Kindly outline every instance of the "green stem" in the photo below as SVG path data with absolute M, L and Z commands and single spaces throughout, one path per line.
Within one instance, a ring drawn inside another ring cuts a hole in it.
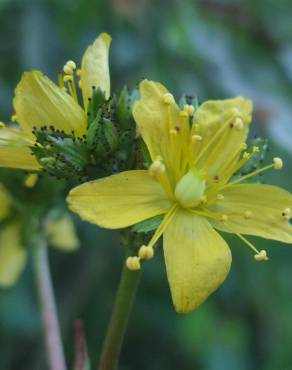
M 129 270 L 124 263 L 124 265 L 117 293 L 112 314 L 104 341 L 100 361 L 98 370 L 116 370 L 118 363 L 122 345 L 124 336 L 127 326 L 128 320 L 130 315 L 141 274 L 141 270 L 135 271 Z
M 46 243 L 44 242 L 34 249 L 34 259 L 35 273 L 40 304 L 43 324 L 46 347 L 49 365 L 49 370 L 66 370 L 66 366 L 58 318 L 52 283 L 48 259 Z

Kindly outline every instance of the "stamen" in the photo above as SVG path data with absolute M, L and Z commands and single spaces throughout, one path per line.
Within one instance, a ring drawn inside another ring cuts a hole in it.
M 73 80 L 73 76 L 71 75 L 67 75 L 63 76 L 63 81 L 66 82 L 72 82 Z
M 219 193 L 219 195 L 218 193 L 216 197 L 217 199 L 218 200 L 224 200 L 225 196 L 224 198 L 224 195 Z
M 236 130 L 241 131 L 244 127 L 244 123 L 242 119 L 240 118 L 236 118 L 235 123 L 234 121 L 234 126 Z
M 15 123 L 17 122 L 17 118 L 16 114 L 15 114 L 11 116 L 11 121 Z
M 161 160 L 155 160 L 151 165 L 149 169 L 151 175 L 154 176 L 158 176 L 164 173 L 165 171 L 165 166 L 162 162 Z
M 259 262 L 263 261 L 267 261 L 269 258 L 267 256 L 266 250 L 261 250 L 259 253 L 254 256 L 255 260 Z
M 174 104 L 175 102 L 173 95 L 170 93 L 165 93 L 163 97 L 163 102 L 167 105 Z
M 66 64 L 71 70 L 75 70 L 76 68 L 76 63 L 74 61 L 70 60 L 69 61 L 68 60 Z
M 203 140 L 202 136 L 198 135 L 193 135 L 192 134 L 191 139 L 193 143 L 200 142 Z
M 33 188 L 36 184 L 38 179 L 38 175 L 36 174 L 29 174 L 25 179 L 24 183 L 25 187 L 29 188 Z
M 134 257 L 128 257 L 126 261 L 126 265 L 128 269 L 133 271 L 138 270 L 140 270 L 141 269 L 140 258 L 136 256 L 132 256 Z
M 81 69 L 77 69 L 76 74 L 78 77 L 81 77 Z
M 160 237 L 168 226 L 173 217 L 174 216 L 178 206 L 176 205 L 174 205 L 165 216 L 158 228 L 156 230 L 153 236 L 148 244 L 148 247 L 152 247 L 153 248 Z
M 228 216 L 225 214 L 224 214 L 220 217 L 220 221 L 224 222 L 228 221 Z
M 275 157 L 274 159 L 273 157 L 274 167 L 277 171 L 278 170 L 282 168 L 283 166 L 283 162 L 281 158 Z
M 138 252 L 138 256 L 142 259 L 148 260 L 153 258 L 154 254 L 154 250 L 153 247 L 144 245 L 142 245 L 139 250 Z
M 262 168 L 256 170 L 231 182 L 224 186 L 223 188 L 225 188 L 238 183 L 242 182 L 242 181 L 255 176 L 267 170 L 273 168 L 278 169 L 280 169 L 275 167 L 275 161 L 274 164 L 268 165 Z
M 213 144 L 216 143 L 216 142 L 220 136 L 229 125 L 234 120 L 235 116 L 240 114 L 239 110 L 237 108 L 233 108 L 232 111 L 231 117 L 228 119 L 226 121 L 219 129 L 212 138 L 207 144 L 201 151 L 196 159 L 195 158 L 194 165 L 201 159 L 203 155 L 205 155 Z M 220 149 L 220 146 L 218 142 L 216 146 L 215 144 L 215 150 L 211 152 L 213 153 Z M 235 115 L 235 110 L 238 111 Z
M 255 260 L 258 261 L 264 261 L 268 260 L 267 254 L 265 250 L 258 251 L 258 250 L 253 244 L 240 234 L 236 233 L 237 236 L 250 248 L 256 253 L 254 256 Z
M 183 111 L 187 113 L 187 115 L 192 116 L 193 116 L 195 109 L 193 105 L 185 104 L 183 108 Z
M 5 128 L 6 126 L 4 122 L 0 121 L 0 128 Z

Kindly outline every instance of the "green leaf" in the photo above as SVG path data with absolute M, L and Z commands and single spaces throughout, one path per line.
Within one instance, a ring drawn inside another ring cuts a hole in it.
M 131 228 L 131 231 L 141 233 L 147 233 L 156 230 L 160 224 L 163 218 L 162 214 L 154 217 L 138 223 Z

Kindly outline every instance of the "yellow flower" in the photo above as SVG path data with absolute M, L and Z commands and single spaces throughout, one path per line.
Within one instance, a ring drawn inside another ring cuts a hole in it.
M 140 269 L 140 259 L 147 259 L 153 256 L 152 250 L 162 233 L 167 274 L 175 307 L 178 312 L 189 312 L 202 303 L 225 279 L 229 271 L 231 263 L 231 253 L 227 244 L 215 229 L 236 234 L 256 252 L 255 259 L 259 261 L 267 259 L 266 252 L 257 250 L 242 234 L 255 235 L 288 243 L 292 243 L 292 227 L 289 221 L 292 205 L 292 197 L 290 193 L 280 188 L 268 185 L 256 184 L 241 184 L 241 182 L 269 168 L 282 168 L 282 161 L 277 157 L 272 164 L 234 180 L 230 178 L 258 151 L 258 147 L 250 153 L 246 152 L 246 141 L 251 120 L 252 102 L 239 97 L 232 99 L 205 102 L 197 110 L 187 105 L 181 111 L 172 96 L 162 84 L 145 80 L 140 85 L 141 99 L 135 103 L 133 112 L 139 131 L 147 146 L 152 160 L 149 170 L 128 171 L 99 180 L 83 184 L 70 191 L 68 199 L 71 209 L 79 214 L 83 219 L 104 227 L 113 229 L 126 227 L 158 215 L 164 215 L 163 220 L 148 245 L 140 248 L 138 256 L 127 259 L 127 266 L 131 269 Z
M 0 286 L 5 287 L 13 285 L 17 280 L 25 266 L 27 258 L 27 251 L 22 244 L 21 237 L 21 220 L 15 221 L 7 220 L 1 225 L 0 232 Z M 50 245 L 65 252 L 75 251 L 79 246 L 79 241 L 76 235 L 73 223 L 70 216 L 65 212 L 59 219 L 53 220 L 49 220 L 46 225 L 46 238 L 49 244 Z M 4 221 L 10 214 L 11 205 L 12 205 L 10 196 L 1 183 L 0 185 L 0 222 Z
M 58 86 L 42 73 L 38 71 L 27 72 L 23 74 L 22 78 L 15 91 L 15 97 L 13 102 L 15 113 L 12 117 L 12 121 L 20 124 L 15 127 L 8 127 L 0 122 L 0 166 L 32 170 L 41 170 L 41 165 L 31 153 L 31 147 L 37 145 L 34 133 L 34 128 L 51 127 L 71 135 L 74 131 L 74 136 L 81 137 L 86 134 L 87 126 L 87 116 L 86 112 L 88 100 L 92 94 L 93 87 L 100 88 L 108 99 L 110 92 L 110 80 L 108 62 L 108 57 L 111 38 L 108 34 L 102 33 L 86 51 L 82 58 L 81 69 L 75 73 L 76 66 L 73 61 L 68 61 L 64 67 L 64 78 L 60 73 Z M 82 86 L 83 106 L 79 105 L 78 101 L 74 76 L 76 74 L 80 77 L 79 86 Z

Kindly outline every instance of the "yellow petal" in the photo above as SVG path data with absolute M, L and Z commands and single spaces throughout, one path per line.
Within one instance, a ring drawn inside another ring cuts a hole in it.
M 26 262 L 27 256 L 27 252 L 22 246 L 20 240 L 20 234 L 19 225 L 15 224 L 11 224 L 3 228 L 0 232 L 0 285 L 8 287 L 14 284 L 18 278 L 24 267 Z
M 209 176 L 220 176 L 226 170 L 231 163 L 238 159 L 240 151 L 240 147 L 246 140 L 251 120 L 252 106 L 252 102 L 241 97 L 237 97 L 232 99 L 209 101 L 202 104 L 195 113 L 192 134 L 197 134 L 202 137 L 202 141 L 195 146 L 194 158 L 197 159 L 197 167 L 206 169 Z M 235 127 L 236 117 L 240 119 L 243 126 Z M 226 127 L 220 134 L 219 130 L 226 123 Z M 233 116 L 235 118 L 230 120 Z
M 167 212 L 171 206 L 170 202 L 166 199 L 165 194 L 160 184 L 153 179 L 147 171 L 139 170 L 135 171 L 127 171 L 98 180 L 86 183 L 71 190 L 67 199 L 71 210 L 79 214 L 81 218 L 85 220 L 106 228 L 114 229 L 126 227 L 160 214 Z
M 220 286 L 225 279 L 230 269 L 232 257 L 229 247 L 219 234 L 215 231 L 206 219 L 181 210 L 177 212 L 170 224 L 164 233 L 164 253 L 168 279 L 170 286 L 173 301 L 177 312 L 185 313 L 189 312 L 197 307 L 206 300 L 206 298 Z
M 76 250 L 79 246 L 79 241 L 76 233 L 74 224 L 71 218 L 68 214 L 64 214 L 61 218 L 55 220 L 51 220 L 47 223 L 46 228 L 46 232 L 49 244 L 65 252 L 70 252 Z
M 140 92 L 141 98 L 134 105 L 133 110 L 133 114 L 138 127 L 138 130 L 142 136 L 148 148 L 151 158 L 153 161 L 160 157 L 162 158 L 167 170 L 173 185 L 179 179 L 176 177 L 177 165 L 177 159 L 180 159 L 180 148 L 176 147 L 170 131 L 175 131 L 175 127 L 179 126 L 181 122 L 181 118 L 179 114 L 179 109 L 172 98 L 167 105 L 165 101 L 166 97 L 171 95 L 167 89 L 162 84 L 147 80 L 145 80 L 140 83 Z
M 40 165 L 32 154 L 30 148 L 34 143 L 32 135 L 29 135 L 23 131 L 7 127 L 0 129 L 0 167 L 16 168 L 30 170 L 37 170 L 42 169 Z
M 56 129 L 63 130 L 67 133 L 75 132 L 76 136 L 81 136 L 85 134 L 87 121 L 85 112 L 81 108 L 71 96 L 65 92 L 39 71 L 28 72 L 23 74 L 22 78 L 15 91 L 14 106 L 18 122 L 24 131 L 31 132 L 33 127 L 49 126 L 53 125 Z
M 110 95 L 110 77 L 108 61 L 110 44 L 111 44 L 111 37 L 106 33 L 102 33 L 98 37 L 93 44 L 88 47 L 82 59 L 81 72 L 82 90 L 84 105 L 86 109 L 88 101 L 92 94 L 92 87 L 100 88 L 105 94 L 106 98 L 108 99 Z
M 260 184 L 240 184 L 227 187 L 219 192 L 224 196 L 223 200 L 218 201 L 216 205 L 211 208 L 213 210 L 222 212 L 226 214 L 234 212 L 244 213 L 245 212 L 251 212 L 248 217 L 232 215 L 228 216 L 228 220 L 224 223 L 215 221 L 213 224 L 218 229 L 228 232 L 235 233 L 239 233 L 258 236 L 269 239 L 277 240 L 286 243 L 292 243 L 292 226 L 286 218 L 282 216 L 283 211 L 289 208 L 292 210 L 292 195 L 288 192 L 278 187 Z
M 4 186 L 0 183 L 0 221 L 1 221 L 6 218 L 9 214 L 10 213 L 11 199 L 9 194 Z
M 35 157 L 31 154 L 31 150 L 27 147 L 20 147 L 6 146 L 8 145 L 2 146 L 0 144 L 0 167 L 15 168 L 29 170 L 40 170 L 41 168 L 40 164 L 37 161 Z

